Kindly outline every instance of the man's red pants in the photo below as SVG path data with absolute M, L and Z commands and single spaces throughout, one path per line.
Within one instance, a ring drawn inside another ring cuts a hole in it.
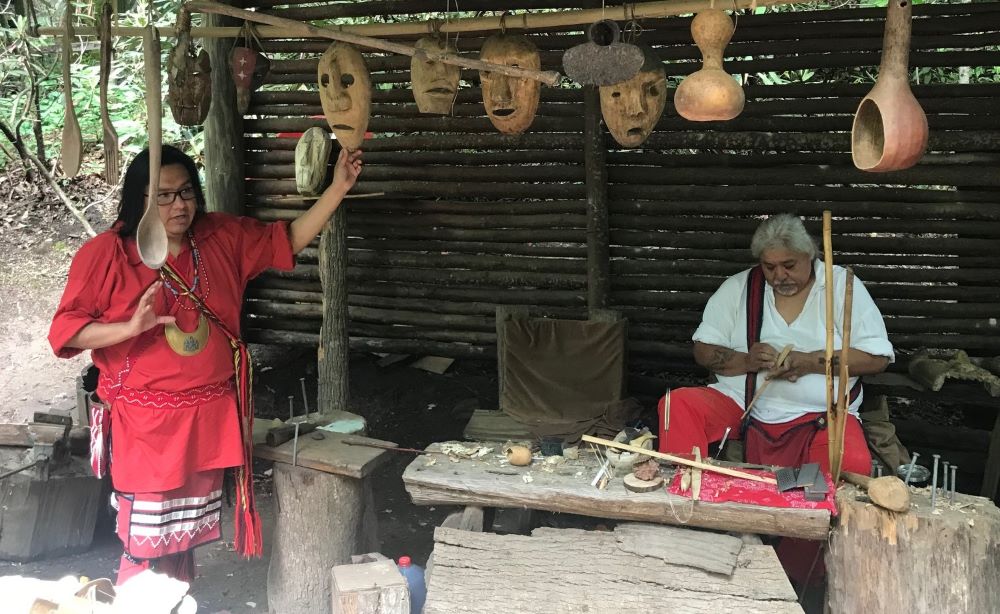
M 675 389 L 670 392 L 670 407 L 669 426 L 665 431 L 664 398 L 660 400 L 658 408 L 659 422 L 659 451 L 676 454 L 690 454 L 694 445 L 700 449 L 702 456 L 706 456 L 709 444 L 721 440 L 727 427 L 731 428 L 729 439 L 740 439 L 742 408 L 725 394 L 708 387 Z M 789 577 L 801 583 L 807 583 L 823 571 L 822 561 L 815 563 L 821 543 L 811 541 L 785 538 L 779 543 L 776 551 Z M 846 425 L 844 440 L 843 470 L 866 475 L 871 473 L 871 458 L 860 422 L 855 416 L 849 416 Z M 823 471 L 830 472 L 828 430 L 820 429 L 815 434 L 804 457 L 791 462 L 777 462 L 764 458 L 762 462 L 796 466 L 810 462 L 819 463 Z M 778 438 L 782 432 L 813 417 L 807 416 L 782 424 L 760 424 L 771 438 Z

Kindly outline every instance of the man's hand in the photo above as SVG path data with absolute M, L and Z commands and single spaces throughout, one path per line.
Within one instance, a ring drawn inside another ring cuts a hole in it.
M 781 365 L 775 368 L 767 375 L 767 379 L 782 379 L 794 382 L 800 377 L 806 374 L 819 372 L 817 366 L 822 367 L 825 374 L 825 365 L 822 360 L 817 362 L 816 352 L 810 353 L 791 351 Z
M 132 337 L 138 335 L 150 329 L 159 324 L 163 324 L 174 323 L 176 319 L 174 316 L 158 316 L 155 311 L 154 305 L 156 296 L 164 285 L 160 280 L 152 284 L 143 294 L 139 301 L 136 309 L 129 321 L 129 328 Z
M 346 149 L 341 149 L 336 162 L 331 187 L 336 190 L 341 194 L 346 194 L 354 185 L 362 169 L 362 150 L 349 151 Z
M 747 354 L 747 372 L 753 373 L 761 371 L 765 371 L 773 369 L 779 352 L 773 347 L 765 343 L 758 342 L 751 346 Z

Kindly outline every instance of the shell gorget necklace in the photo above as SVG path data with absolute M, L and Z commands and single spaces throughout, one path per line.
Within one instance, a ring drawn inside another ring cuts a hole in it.
M 209 322 L 203 313 L 199 313 L 197 328 L 191 331 L 184 331 L 175 323 L 164 324 L 164 334 L 169 347 L 177 354 L 183 356 L 193 356 L 203 351 L 207 344 L 210 332 Z M 201 300 L 208 299 L 208 277 L 201 260 L 200 253 L 190 228 L 187 233 L 191 249 L 192 258 L 193 282 L 190 287 L 190 291 L 182 288 L 176 288 L 166 276 L 162 276 L 164 285 L 173 295 L 176 301 L 181 303 L 182 308 L 190 310 L 198 308 L 191 300 L 191 305 L 185 305 L 182 299 L 195 293 L 198 289 L 199 284 L 203 282 L 205 290 Z

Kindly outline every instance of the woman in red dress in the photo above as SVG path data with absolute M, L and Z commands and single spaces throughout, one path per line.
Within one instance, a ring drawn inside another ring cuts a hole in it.
M 235 466 L 244 478 L 244 492 L 237 491 L 237 546 L 243 555 L 260 555 L 259 523 L 253 505 L 249 451 L 253 409 L 239 399 L 248 397 L 245 347 L 239 339 L 241 302 L 247 282 L 267 268 L 293 269 L 295 256 L 313 240 L 353 186 L 361 170 L 361 152 L 340 151 L 331 185 L 312 207 L 294 221 L 269 223 L 205 210 L 205 199 L 194 162 L 178 149 L 164 145 L 157 198 L 159 216 L 166 229 L 169 246 L 167 265 L 180 279 L 146 267 L 139 256 L 134 235 L 145 206 L 149 177 L 149 151 L 139 153 L 126 172 L 117 221 L 112 228 L 84 244 L 72 262 L 66 288 L 50 328 L 49 341 L 58 357 L 71 357 L 87 349 L 100 372 L 97 395 L 105 402 L 91 414 L 91 459 L 99 478 L 109 463 L 113 488 L 112 503 L 117 510 L 117 532 L 124 546 L 118 578 L 119 584 L 148 567 L 189 582 L 194 576 L 193 548 L 219 538 L 223 469 Z

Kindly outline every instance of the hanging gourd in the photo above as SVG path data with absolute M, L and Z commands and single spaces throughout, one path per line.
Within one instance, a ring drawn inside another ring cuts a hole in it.
M 888 4 L 881 62 L 875 86 L 859 105 L 852 126 L 852 159 L 858 169 L 873 172 L 881 172 L 905 169 L 917 163 L 926 149 L 928 137 L 928 126 L 925 113 L 911 91 L 908 76 L 908 59 L 911 29 L 911 0 L 890 0 Z
M 674 106 L 679 115 L 691 121 L 722 121 L 735 118 L 742 112 L 745 102 L 744 92 L 732 76 L 723 69 L 723 52 L 734 31 L 734 23 L 723 10 L 711 9 L 698 13 L 692 21 L 691 28 L 692 36 L 702 54 L 703 64 L 701 69 L 685 78 L 677 88 L 674 97 Z

